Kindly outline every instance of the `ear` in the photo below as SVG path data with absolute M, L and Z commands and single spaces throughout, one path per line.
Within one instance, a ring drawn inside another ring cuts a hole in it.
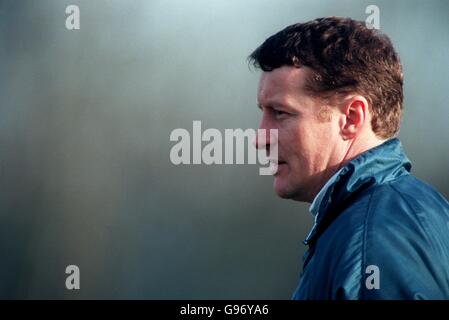
M 349 140 L 354 138 L 361 132 L 365 125 L 368 117 L 368 101 L 362 96 L 352 96 L 345 101 L 341 108 L 341 113 L 340 124 L 341 134 L 344 140 Z

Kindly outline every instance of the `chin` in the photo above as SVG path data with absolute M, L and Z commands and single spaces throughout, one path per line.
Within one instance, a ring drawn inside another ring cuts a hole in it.
M 274 189 L 276 193 L 280 198 L 287 199 L 293 198 L 295 194 L 294 190 L 290 190 L 292 189 L 288 187 L 286 183 L 279 178 L 275 178 L 273 185 Z
M 281 191 L 277 190 L 275 191 L 277 195 L 277 196 L 283 199 L 290 199 L 294 197 L 289 193 L 288 193 Z
M 273 186 L 276 193 L 278 197 L 285 199 L 294 199 L 292 200 L 307 202 L 307 200 L 305 196 L 304 195 L 303 189 L 299 186 L 294 187 L 290 185 L 285 181 L 282 181 L 282 179 L 278 177 L 276 178 L 275 178 Z

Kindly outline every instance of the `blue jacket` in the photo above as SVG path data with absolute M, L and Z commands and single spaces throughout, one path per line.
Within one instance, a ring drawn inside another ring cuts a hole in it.
M 298 287 L 291 298 L 298 299 L 449 299 L 449 203 L 443 196 L 430 186 L 410 175 L 411 163 L 407 158 L 398 139 L 392 139 L 362 154 L 350 162 L 329 180 L 317 196 L 310 210 L 315 214 L 315 223 L 305 242 L 309 247 L 303 258 L 303 270 Z

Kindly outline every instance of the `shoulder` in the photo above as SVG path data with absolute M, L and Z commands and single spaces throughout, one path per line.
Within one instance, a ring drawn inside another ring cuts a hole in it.
M 436 298 L 449 295 L 449 274 L 446 266 L 449 265 L 449 206 L 446 199 L 430 186 L 409 175 L 367 189 L 358 195 L 340 214 L 322 235 L 317 243 L 317 249 L 321 254 L 321 260 L 325 261 L 327 270 L 331 275 L 332 291 L 340 298 L 356 299 L 385 298 L 397 299 L 406 298 L 412 299 L 420 296 Z M 380 291 L 370 290 L 367 281 L 374 271 L 380 272 L 381 282 Z M 446 283 L 445 288 L 440 288 L 440 283 Z
M 432 187 L 410 175 L 407 175 L 375 187 L 371 195 L 364 222 L 365 236 L 365 244 L 373 246 L 376 243 L 386 240 L 385 237 L 393 236 L 412 242 L 422 241 L 422 244 L 429 244 L 435 241 L 439 238 L 448 238 L 449 208 L 449 204 L 445 198 Z
M 362 287 L 362 298 L 408 299 L 425 298 L 448 298 L 449 292 L 448 284 L 449 278 L 448 266 L 449 262 L 449 206 L 447 200 L 433 188 L 412 176 L 407 175 L 376 187 L 372 194 L 364 225 L 362 265 L 366 272 L 369 268 L 378 270 L 382 285 L 376 290 L 369 290 L 366 285 Z
M 437 214 L 446 218 L 449 213 L 449 202 L 436 190 L 430 185 L 422 181 L 411 175 L 406 175 L 380 185 L 375 187 L 373 194 L 374 200 L 371 205 L 371 208 L 377 212 L 383 212 L 387 213 L 392 210 L 396 209 L 400 212 L 405 212 L 417 213 L 427 211 L 430 209 L 437 210 Z M 435 215 L 431 215 L 427 218 L 435 218 Z

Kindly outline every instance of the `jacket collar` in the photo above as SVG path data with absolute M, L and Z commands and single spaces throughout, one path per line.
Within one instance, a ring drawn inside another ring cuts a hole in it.
M 327 182 L 316 196 L 310 208 L 310 212 L 314 215 L 314 225 L 304 241 L 306 245 L 314 242 L 317 238 L 331 222 L 335 219 L 339 212 L 338 208 L 344 205 L 348 198 L 361 191 L 369 187 L 389 181 L 406 174 L 411 171 L 411 163 L 405 154 L 400 141 L 396 138 L 393 138 L 376 147 L 369 150 L 361 154 L 336 172 Z

